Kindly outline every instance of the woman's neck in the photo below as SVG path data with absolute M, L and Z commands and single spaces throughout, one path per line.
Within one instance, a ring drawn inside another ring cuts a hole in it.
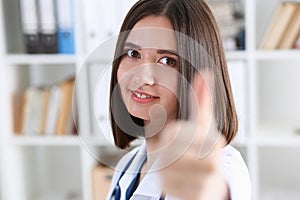
M 142 173 L 140 178 L 142 179 L 144 175 L 144 173 L 147 173 L 151 168 L 154 163 L 157 159 L 159 155 L 159 149 L 164 145 L 161 145 L 161 143 L 160 134 L 158 133 L 157 135 L 150 137 L 146 138 L 146 149 L 147 159 L 144 163 L 141 171 Z
M 169 135 L 165 135 L 163 129 L 171 122 L 169 121 L 168 121 L 163 124 L 156 124 L 156 127 L 152 127 L 148 126 L 145 127 L 146 147 L 147 159 L 147 165 L 150 167 L 160 154 L 160 150 L 164 148 L 170 142 L 170 138 L 173 138 Z

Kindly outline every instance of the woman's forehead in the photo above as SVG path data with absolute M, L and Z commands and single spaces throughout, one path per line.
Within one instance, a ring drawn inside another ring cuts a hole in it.
M 175 33 L 173 29 L 172 25 L 169 19 L 165 17 L 161 16 L 147 16 L 136 23 L 132 30 L 130 32 L 128 38 L 127 37 L 126 43 L 131 43 L 143 48 L 166 49 L 176 51 L 177 47 Z
M 165 16 L 160 16 L 151 15 L 147 16 L 138 21 L 134 26 L 133 29 L 146 28 L 146 27 L 159 28 L 165 29 L 174 30 L 173 26 L 170 20 Z

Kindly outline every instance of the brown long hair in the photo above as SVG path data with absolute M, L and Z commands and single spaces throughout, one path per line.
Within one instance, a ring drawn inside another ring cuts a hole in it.
M 228 72 L 222 43 L 217 25 L 212 13 L 206 3 L 202 0 L 140 0 L 131 8 L 123 22 L 120 32 L 116 47 L 111 77 L 110 94 L 110 111 L 111 123 L 115 145 L 122 149 L 130 146 L 131 141 L 135 140 L 139 135 L 143 135 L 143 129 L 137 129 L 133 127 L 127 127 L 131 131 L 136 135 L 128 134 L 119 127 L 120 123 L 124 126 L 132 126 L 133 122 L 141 127 L 143 126 L 143 120 L 130 115 L 130 119 L 124 117 L 124 113 L 129 114 L 123 102 L 117 80 L 117 70 L 122 58 L 123 45 L 127 38 L 130 31 L 138 21 L 149 15 L 164 16 L 168 18 L 171 22 L 175 32 L 185 35 L 197 42 L 189 42 L 179 34 L 176 34 L 178 54 L 183 56 L 179 60 L 179 73 L 190 82 L 197 69 L 193 66 L 198 63 L 198 67 L 207 68 L 212 72 L 214 80 L 214 115 L 218 130 L 224 135 L 228 144 L 233 139 L 237 132 L 238 124 Z M 187 119 L 189 114 L 187 109 L 188 103 L 188 84 L 179 79 L 178 88 L 178 95 L 179 106 L 177 115 L 177 119 Z M 199 57 L 203 58 L 208 56 L 213 64 L 201 60 L 199 64 Z M 199 48 L 199 44 L 207 55 L 202 55 L 204 51 Z M 115 89 L 116 95 L 112 95 Z

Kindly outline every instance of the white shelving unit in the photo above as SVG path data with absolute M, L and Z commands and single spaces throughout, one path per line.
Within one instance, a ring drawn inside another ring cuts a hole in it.
M 18 0 L 0 0 L 0 58 L 1 62 L 0 71 L 0 106 L 2 113 L 0 117 L 0 159 L 1 181 L 0 200 L 73 199 L 79 199 L 88 200 L 93 199 L 91 172 L 97 161 L 91 156 L 90 152 L 97 154 L 106 151 L 107 142 L 103 138 L 96 134 L 99 130 L 95 124 L 91 104 L 93 96 L 91 81 L 92 67 L 100 69 L 107 66 L 109 59 L 96 57 L 84 62 L 85 58 L 90 54 L 92 41 L 99 42 L 96 33 L 87 31 L 85 15 L 87 1 L 74 0 L 76 51 L 75 55 L 27 55 L 23 53 L 18 17 Z M 299 65 L 300 57 L 300 50 L 284 50 L 265 51 L 257 49 L 258 45 L 270 19 L 275 7 L 279 0 L 244 0 L 246 40 L 246 50 L 225 53 L 228 61 L 236 61 L 246 63 L 246 82 L 244 92 L 247 96 L 246 105 L 246 127 L 243 139 L 235 145 L 241 152 L 248 166 L 252 181 L 254 200 L 273 200 L 280 199 L 293 200 L 300 196 L 300 177 L 298 172 L 300 167 L 299 155 L 300 145 L 300 136 L 294 132 L 300 129 L 300 69 Z M 34 137 L 16 136 L 12 130 L 11 94 L 16 89 L 24 89 L 32 83 L 30 76 L 31 72 L 45 74 L 57 74 L 61 72 L 74 74 L 83 73 L 79 81 L 77 98 L 78 102 L 79 126 L 79 135 L 84 138 L 84 145 L 79 137 Z M 102 20 L 96 20 L 94 26 L 99 29 L 103 28 L 102 41 L 115 31 L 108 26 L 102 24 L 105 20 L 105 7 L 91 10 L 96 16 L 103 12 Z M 109 2 L 102 0 L 96 5 L 103 5 Z M 134 0 L 129 2 L 127 6 L 123 5 L 124 11 Z M 107 6 L 114 8 L 117 3 L 112 3 Z M 14 16 L 13 21 L 7 20 L 9 16 Z M 100 116 L 100 120 L 106 120 L 105 116 Z M 116 16 L 115 22 L 122 17 Z
M 299 145 L 300 137 L 296 133 L 300 125 L 300 107 L 297 105 L 300 99 L 299 81 L 300 69 L 299 65 L 300 57 L 300 50 L 281 50 L 265 51 L 256 49 L 266 29 L 277 4 L 282 1 L 275 0 L 257 1 L 248 1 L 249 5 L 246 7 L 251 7 L 255 14 L 247 15 L 253 19 L 251 27 L 247 33 L 247 37 L 252 37 L 251 41 L 250 56 L 249 61 L 253 78 L 249 83 L 251 99 L 249 107 L 253 113 L 251 117 L 253 121 L 251 125 L 251 144 L 249 144 L 248 151 L 252 156 L 250 167 L 254 188 L 254 199 L 260 199 L 264 200 L 273 199 L 298 199 L 300 195 L 299 189 L 300 185 L 300 179 L 296 171 L 300 163 L 296 158 L 299 151 Z

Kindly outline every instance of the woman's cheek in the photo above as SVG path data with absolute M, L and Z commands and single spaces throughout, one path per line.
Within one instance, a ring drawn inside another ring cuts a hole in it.
M 117 73 L 117 80 L 120 81 L 123 77 L 127 73 L 130 71 L 132 64 L 130 64 L 128 60 L 125 58 L 123 58 L 119 65 Z
M 117 73 L 117 81 L 119 82 L 124 74 L 124 70 L 121 70 L 123 69 L 119 67 Z
M 127 69 L 126 66 L 122 66 L 120 65 L 117 72 L 117 80 L 120 87 L 123 98 L 126 96 L 126 92 L 129 86 L 130 82 L 131 78 L 132 79 L 131 75 L 130 70 Z

